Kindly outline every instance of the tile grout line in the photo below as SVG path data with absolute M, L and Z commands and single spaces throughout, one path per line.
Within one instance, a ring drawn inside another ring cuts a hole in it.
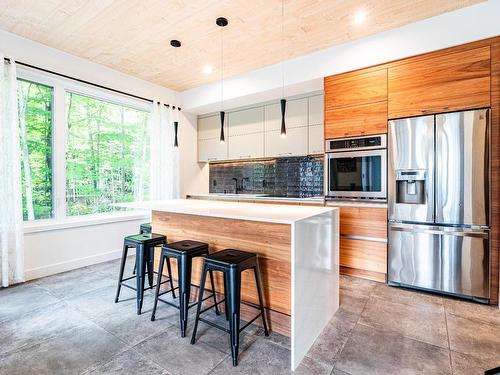
M 447 311 L 446 307 L 443 304 L 444 308 L 445 319 L 446 331 L 447 335 L 449 359 L 450 363 L 451 374 L 453 375 L 454 373 L 452 358 L 451 348 L 451 344 L 449 335 Z
M 361 311 L 356 322 L 348 333 L 348 337 L 337 352 L 335 356 L 335 362 L 332 371 L 337 370 L 336 366 L 339 358 L 345 346 L 350 339 L 354 330 L 359 323 L 360 320 L 362 315 L 365 310 L 369 300 L 375 288 L 373 288 L 368 295 Z M 339 289 L 339 294 L 340 292 L 340 287 Z

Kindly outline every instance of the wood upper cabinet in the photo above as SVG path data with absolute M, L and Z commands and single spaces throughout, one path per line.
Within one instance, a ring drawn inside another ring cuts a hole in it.
M 418 59 L 389 68 L 388 79 L 388 118 L 397 118 L 450 111 L 484 107 L 490 106 L 490 47 L 486 46 L 427 58 Z
M 383 69 L 368 71 L 364 70 L 354 73 L 348 73 L 325 78 L 325 138 L 340 138 L 350 136 L 358 136 L 387 133 L 387 69 Z
M 325 106 L 326 111 L 345 107 L 363 105 L 387 100 L 387 69 L 383 69 L 372 71 L 361 70 L 355 73 L 349 73 L 326 77 L 324 82 Z
M 334 138 L 340 138 L 348 136 L 358 136 L 387 133 L 387 102 L 383 101 L 376 103 L 363 105 L 325 111 L 325 139 Z

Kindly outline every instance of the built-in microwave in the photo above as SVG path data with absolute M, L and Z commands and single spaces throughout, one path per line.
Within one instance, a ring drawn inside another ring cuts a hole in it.
M 350 138 L 326 140 L 326 158 L 325 189 L 327 198 L 336 199 L 363 199 L 386 200 L 387 196 L 387 140 L 385 134 Z

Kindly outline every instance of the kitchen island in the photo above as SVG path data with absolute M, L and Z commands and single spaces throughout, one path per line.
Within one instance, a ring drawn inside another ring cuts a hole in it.
M 270 329 L 291 337 L 291 369 L 295 369 L 317 337 L 337 310 L 339 303 L 339 248 L 338 243 L 339 221 L 338 209 L 325 207 L 291 206 L 251 203 L 207 201 L 179 199 L 175 200 L 126 204 L 125 207 L 148 209 L 152 210 L 152 224 L 153 232 L 166 235 L 169 242 L 187 239 L 191 239 L 209 243 L 210 252 L 231 248 L 257 253 L 263 285 L 264 302 Z M 242 276 L 242 300 L 257 304 L 257 295 L 253 276 L 244 272 Z M 200 263 L 194 263 L 192 282 L 198 286 L 201 267 Z M 242 305 L 242 318 L 255 315 L 255 311 L 247 310 Z M 222 292 L 222 278 L 216 278 L 216 290 Z

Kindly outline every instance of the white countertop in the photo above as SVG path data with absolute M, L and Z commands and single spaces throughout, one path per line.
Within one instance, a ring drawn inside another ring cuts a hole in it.
M 115 204 L 116 206 L 128 208 L 139 209 L 204 216 L 266 222 L 292 224 L 298 221 L 336 210 L 336 208 L 327 207 L 287 205 L 273 204 L 246 203 L 240 202 L 179 199 L 171 200 L 140 202 Z

